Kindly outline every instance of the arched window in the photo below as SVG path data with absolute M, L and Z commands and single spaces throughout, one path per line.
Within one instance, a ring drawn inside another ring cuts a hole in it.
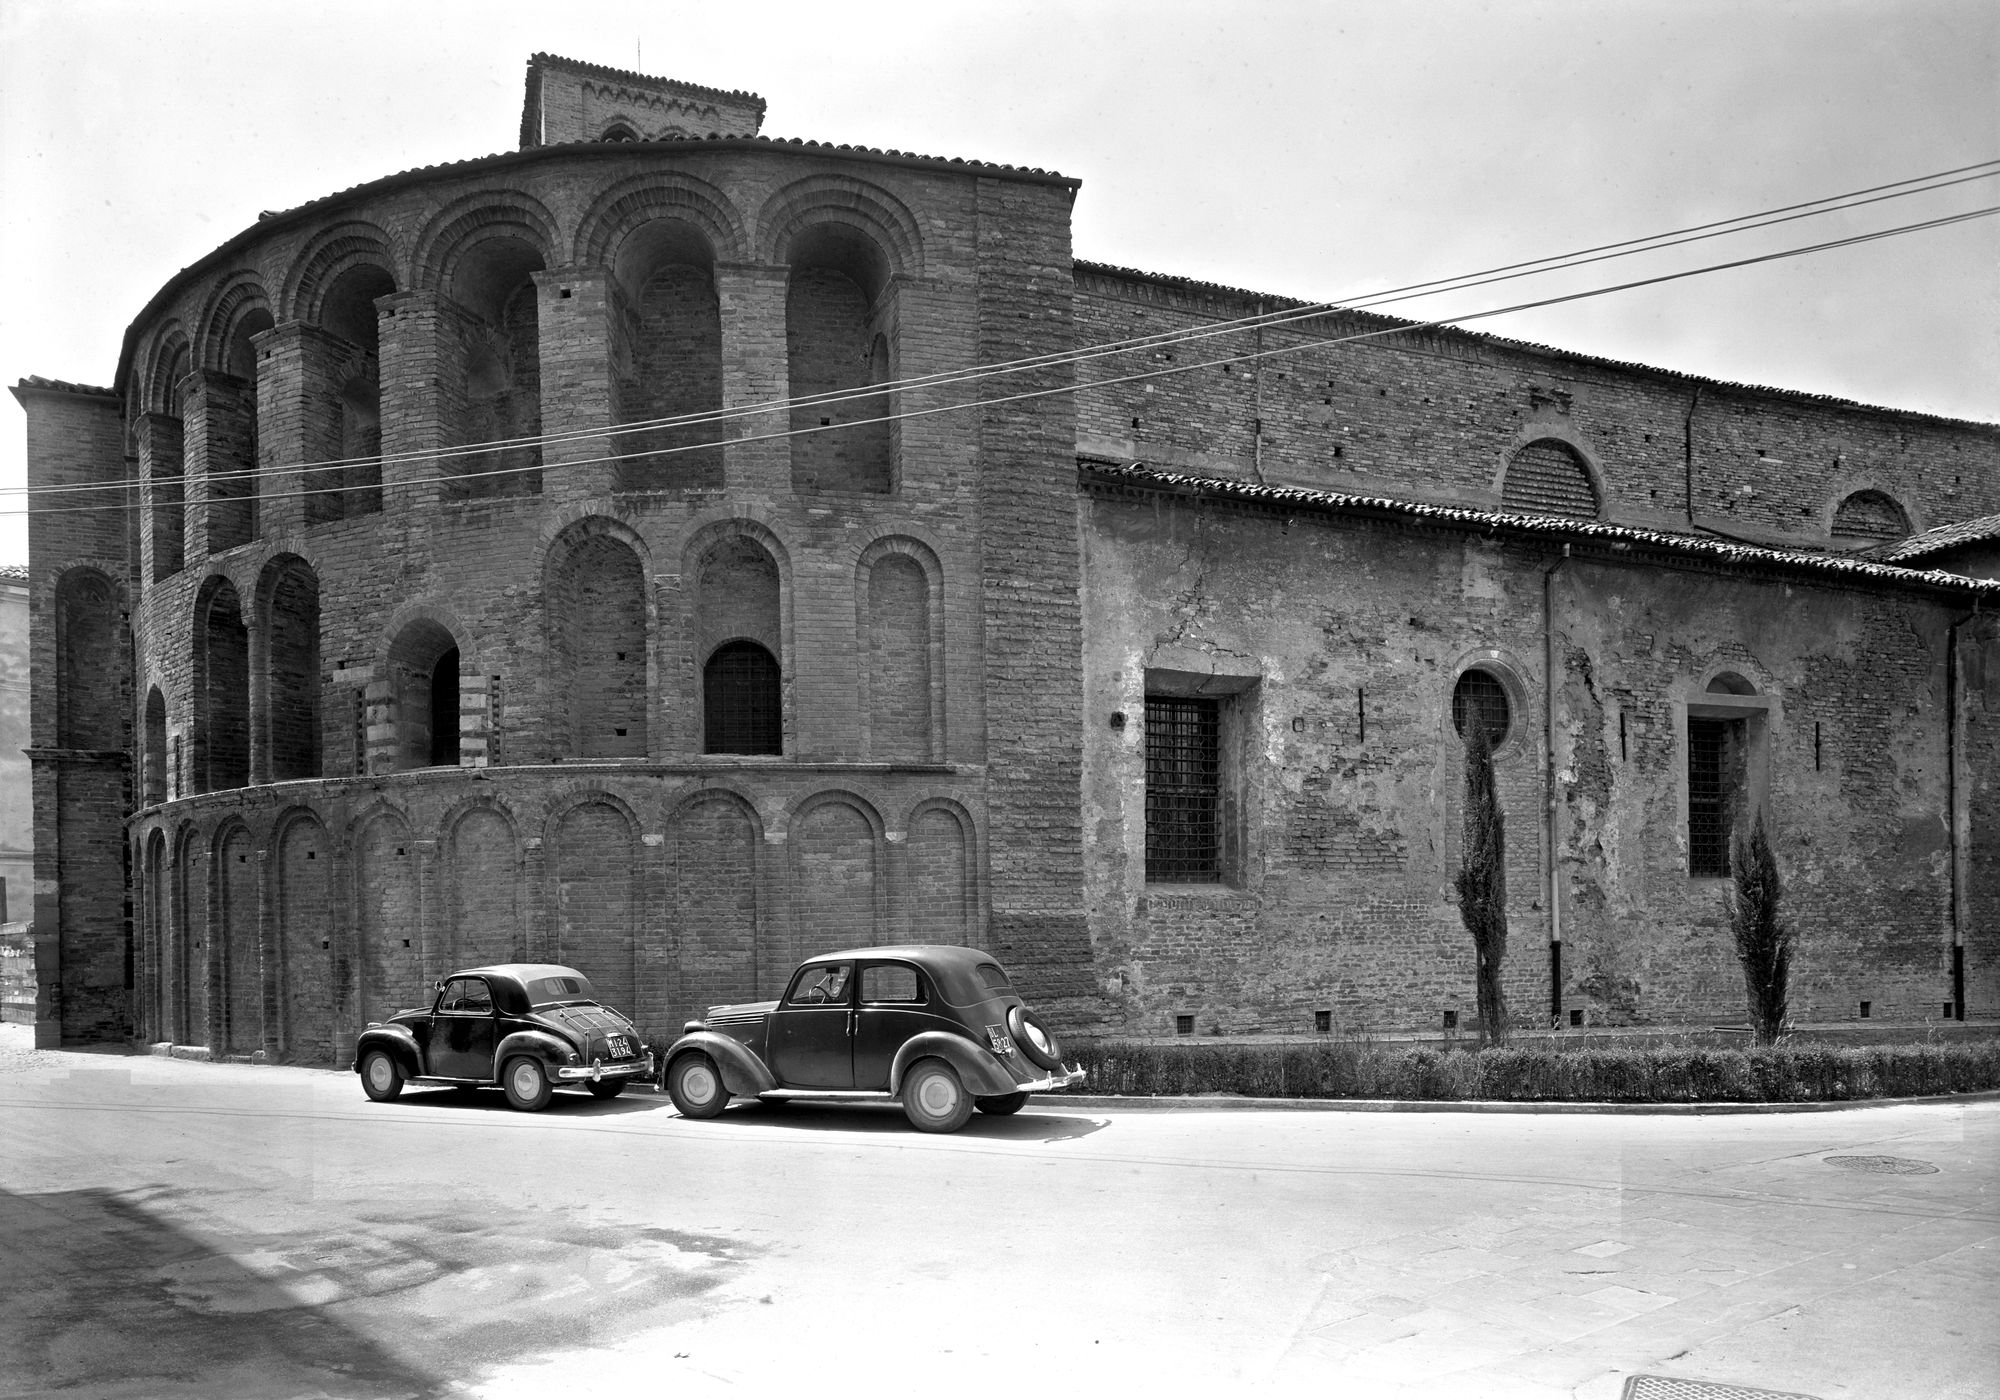
M 1903 539 L 1911 533 L 1907 515 L 1893 498 L 1880 491 L 1865 490 L 1851 494 L 1840 503 L 1832 520 L 1831 534 L 1835 541 L 1861 546 Z
M 605 129 L 599 140 L 603 142 L 631 142 L 639 139 L 633 128 L 622 122 L 616 122 Z
M 787 349 L 790 391 L 793 398 L 791 451 L 793 488 L 802 491 L 842 490 L 885 493 L 894 489 L 889 395 L 852 393 L 889 380 L 893 357 L 888 260 L 870 239 L 846 225 L 828 223 L 810 227 L 792 243 L 787 301 Z M 795 402 L 817 396 L 836 396 L 823 402 Z
M 312 524 L 381 511 L 379 340 L 377 299 L 396 290 L 387 270 L 367 262 L 346 269 L 330 284 L 320 308 L 321 324 L 330 337 L 324 351 L 329 358 L 326 384 L 338 386 L 323 410 L 324 458 L 341 464 L 314 469 L 307 481 L 306 518 Z
M 628 423 L 712 412 L 722 407 L 721 317 L 714 277 L 714 255 L 706 237 L 689 222 L 657 218 L 642 225 L 622 241 L 615 262 L 616 284 L 627 315 L 614 318 L 615 422 Z M 622 491 L 721 488 L 724 462 L 716 423 L 708 422 L 639 431 L 613 439 L 620 459 L 615 489 Z
M 782 754 L 781 670 L 772 654 L 758 643 L 740 639 L 723 644 L 712 653 L 704 667 L 705 751 L 709 753 Z
M 398 771 L 434 766 L 456 766 L 460 760 L 459 652 L 456 641 L 445 627 L 435 621 L 420 619 L 404 627 L 390 647 L 388 668 L 397 736 L 395 767 Z
M 168 800 L 167 773 L 167 719 L 164 698 L 155 686 L 148 693 L 145 715 L 145 743 L 143 759 L 142 806 L 153 806 Z
M 1504 741 L 1510 729 L 1511 718 L 1509 698 L 1505 686 L 1493 672 L 1473 667 L 1459 677 L 1452 698 L 1453 726 L 1462 739 L 1467 738 L 1478 726 L 1486 731 L 1491 745 L 1496 747 Z
M 446 423 L 445 446 L 460 446 L 490 442 L 517 443 L 444 460 L 447 495 L 461 499 L 540 493 L 541 447 L 531 440 L 541 433 L 538 290 L 531 275 L 545 266 L 541 254 L 523 239 L 497 235 L 483 241 L 464 256 L 452 280 L 452 295 L 465 314 L 458 329 L 462 351 L 463 389 Z
M 219 577 L 208 580 L 196 605 L 196 695 L 198 704 L 195 767 L 195 790 L 214 791 L 246 786 L 249 781 L 249 678 L 248 633 L 238 595 L 230 581 Z
M 1507 466 L 1503 486 L 1503 509 L 1513 512 L 1591 519 L 1599 515 L 1599 501 L 1588 470 L 1572 446 L 1560 440 L 1549 438 L 1531 442 L 1515 453 Z
M 320 612 L 318 579 L 309 565 L 296 556 L 283 556 L 268 566 L 259 586 L 261 620 L 264 633 L 264 705 L 263 742 L 268 748 L 262 768 L 271 782 L 321 777 L 320 684 Z
M 548 607 L 563 706 L 555 727 L 565 753 L 585 758 L 645 757 L 648 749 L 648 712 L 647 621 L 644 572 L 639 557 L 625 541 L 605 533 L 571 540 L 551 569 Z

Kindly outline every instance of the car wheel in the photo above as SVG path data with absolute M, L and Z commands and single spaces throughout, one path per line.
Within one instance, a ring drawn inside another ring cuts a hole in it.
M 668 1071 L 668 1093 L 681 1116 L 692 1119 L 708 1119 L 718 1116 L 728 1104 L 730 1095 L 714 1062 L 705 1054 L 689 1053 L 674 1061 Z
M 1007 1116 L 1017 1113 L 1027 1102 L 1030 1096 L 1028 1092 L 1018 1092 L 1000 1096 L 983 1096 L 975 1098 L 975 1105 L 980 1112 L 995 1116 Z
M 590 1094 L 599 1099 L 611 1099 L 617 1097 L 625 1087 L 627 1082 L 625 1078 L 591 1081 L 588 1086 Z
M 939 1133 L 955 1132 L 969 1120 L 974 1106 L 973 1098 L 966 1093 L 957 1072 L 942 1059 L 922 1059 L 907 1072 L 901 1088 L 901 1097 L 906 1115 L 911 1124 L 920 1131 Z
M 1055 1070 L 1062 1067 L 1059 1047 L 1053 1034 L 1036 1014 L 1024 1006 L 1011 1007 L 1007 1016 L 1009 1029 L 1016 1044 L 1027 1058 L 1038 1067 L 1047 1070 Z
M 375 1049 L 363 1058 L 361 1076 L 365 1093 L 372 1101 L 383 1102 L 395 1099 L 404 1088 L 404 1077 L 400 1067 L 390 1053 Z
M 546 1106 L 552 1096 L 553 1086 L 543 1065 L 536 1059 L 529 1056 L 518 1056 L 508 1061 L 503 1071 L 502 1083 L 510 1106 L 520 1111 L 537 1111 Z

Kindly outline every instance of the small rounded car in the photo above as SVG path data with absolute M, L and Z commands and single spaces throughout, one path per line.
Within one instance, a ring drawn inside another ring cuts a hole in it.
M 629 1019 L 598 1002 L 589 979 L 573 968 L 548 964 L 508 964 L 460 970 L 438 983 L 432 1005 L 397 1012 L 386 1022 L 371 1022 L 358 1039 L 354 1067 L 370 1100 L 396 1099 L 407 1082 L 466 1088 L 501 1086 L 511 1107 L 528 1112 L 544 1108 L 557 1087 L 581 1086 L 598 1098 L 614 1098 L 630 1082 L 654 1076 L 654 1059 Z
M 855 948 L 816 956 L 801 963 L 778 1001 L 715 1006 L 691 1022 L 662 1058 L 662 1082 L 682 1116 L 715 1118 L 736 1095 L 764 1100 L 833 1103 L 900 1102 L 908 1121 L 920 1131 L 949 1133 L 963 1126 L 975 1109 L 999 1116 L 1018 1112 L 1032 1093 L 1082 1083 L 1084 1070 L 1065 1067 L 1054 1035 L 1018 995 L 996 959 L 977 949 L 951 946 Z

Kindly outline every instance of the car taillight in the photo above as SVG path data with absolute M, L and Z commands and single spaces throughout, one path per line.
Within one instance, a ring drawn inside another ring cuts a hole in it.
M 991 1049 L 997 1054 L 1010 1054 L 1014 1048 L 1012 1039 L 1001 1025 L 990 1025 L 986 1028 Z

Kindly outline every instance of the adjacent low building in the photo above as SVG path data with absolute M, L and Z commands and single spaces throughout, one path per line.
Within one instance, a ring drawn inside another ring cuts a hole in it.
M 323 1063 L 454 965 L 530 958 L 575 964 L 657 1036 L 706 1003 L 774 994 L 796 958 L 840 944 L 971 941 L 992 948 L 1055 1020 L 1157 1033 L 1470 1026 L 1471 954 L 1451 897 L 1468 726 L 1492 733 L 1509 838 L 1510 992 L 1518 1016 L 1575 1025 L 1741 1018 L 1723 903 L 1734 834 L 1761 816 L 1787 870 L 1802 940 L 1793 1006 L 1803 1017 L 1940 1016 L 1994 1003 L 2000 914 L 1999 584 L 1974 569 L 2000 506 L 2000 429 L 1608 362 L 1072 259 L 1073 180 L 1040 171 L 760 137 L 762 99 L 536 55 L 517 152 L 399 174 L 263 218 L 167 283 L 130 327 L 112 388 L 22 380 L 31 452 L 37 928 L 59 930 L 63 1035 L 168 1039 Z

